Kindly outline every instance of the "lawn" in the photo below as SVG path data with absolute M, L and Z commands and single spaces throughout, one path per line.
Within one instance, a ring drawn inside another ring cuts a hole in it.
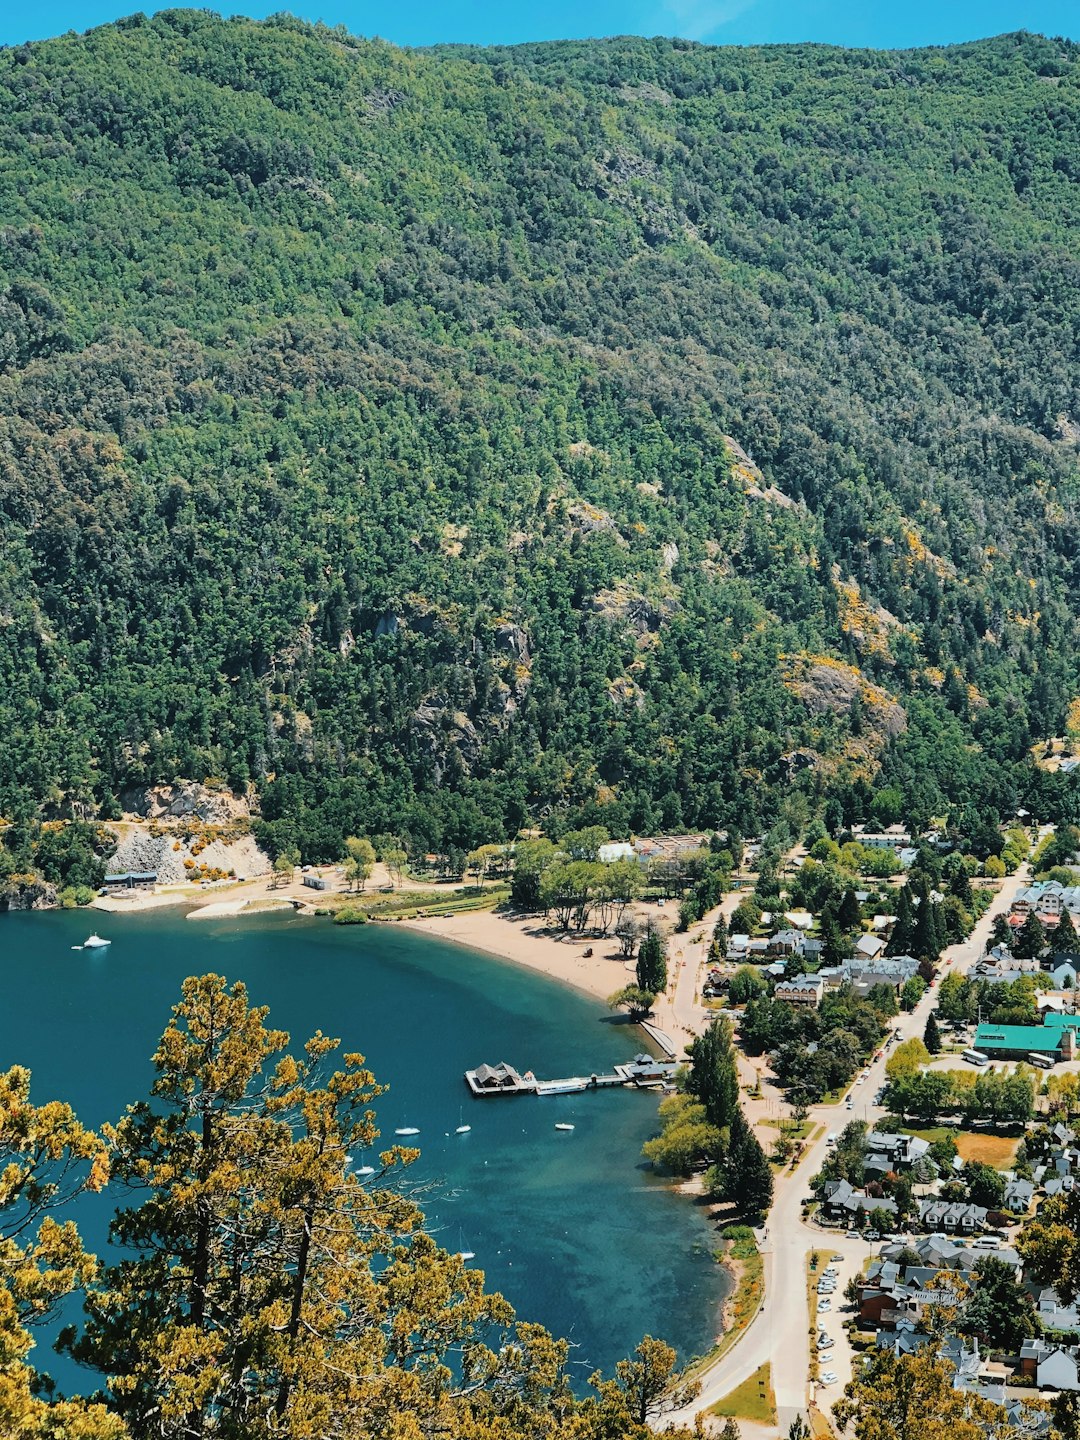
M 809 1120 L 798 1123 L 788 1120 L 782 1120 L 772 1117 L 764 1119 L 761 1123 L 769 1127 L 784 1131 L 793 1139 L 804 1139 L 814 1130 L 814 1122 Z
M 709 1413 L 719 1417 L 729 1417 L 765 1425 L 775 1425 L 777 1420 L 775 1397 L 771 1381 L 771 1365 L 767 1363 L 727 1396 L 711 1408 Z

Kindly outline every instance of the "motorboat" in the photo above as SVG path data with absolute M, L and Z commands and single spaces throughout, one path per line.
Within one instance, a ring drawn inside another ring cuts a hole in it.
M 581 1092 L 587 1089 L 589 1082 L 583 1077 L 571 1077 L 566 1079 L 536 1082 L 535 1093 L 539 1096 L 555 1095 Z
M 467 1124 L 463 1124 L 456 1127 L 455 1133 L 459 1135 L 469 1133 L 472 1127 Z
M 395 1135 L 402 1136 L 412 1136 L 420 1133 L 418 1127 L 400 1127 L 394 1130 Z
M 369 1165 L 365 1165 L 356 1169 L 354 1173 L 358 1176 L 365 1177 L 369 1176 L 375 1173 L 375 1167 Z
M 576 1128 L 572 1123 L 560 1122 L 555 1124 L 554 1129 L 561 1131 L 572 1131 Z
M 112 944 L 110 940 L 102 938 L 95 933 L 88 937 L 83 944 L 83 949 L 100 949 L 109 947 Z

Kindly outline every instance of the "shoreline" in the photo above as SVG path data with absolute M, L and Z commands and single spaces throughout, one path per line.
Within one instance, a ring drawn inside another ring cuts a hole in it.
M 609 949 L 612 943 L 610 937 L 564 939 L 547 930 L 534 930 L 538 917 L 508 915 L 486 910 L 443 916 L 430 916 L 382 922 L 373 919 L 372 923 L 397 923 L 417 933 L 457 945 L 496 960 L 521 966 L 567 985 L 606 1005 L 607 997 L 634 979 L 634 965 Z M 584 956 L 584 949 L 593 949 L 593 956 Z M 603 947 L 605 954 L 595 953 Z
M 609 995 L 634 979 L 635 964 L 622 958 L 612 937 L 565 936 L 543 927 L 541 917 L 507 914 L 490 910 L 471 910 L 447 915 L 411 916 L 405 918 L 370 916 L 369 925 L 400 925 L 409 930 L 469 950 L 496 961 L 518 965 L 570 987 L 605 1006 Z M 86 908 L 113 915 L 136 915 L 163 908 L 187 908 L 187 919 L 242 918 L 281 911 L 314 916 L 311 894 L 292 894 L 287 886 L 274 890 L 261 883 L 248 895 L 236 894 L 237 887 L 228 887 L 218 900 L 203 894 L 170 891 L 138 894 L 128 898 L 98 897 Z M 587 948 L 595 951 L 591 957 L 583 953 Z

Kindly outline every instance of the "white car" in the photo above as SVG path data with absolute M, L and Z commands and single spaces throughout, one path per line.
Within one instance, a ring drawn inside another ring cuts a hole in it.
M 831 1301 L 827 1298 L 818 1299 L 817 1309 L 818 1313 L 825 1313 L 831 1311 Z
M 832 1348 L 835 1343 L 832 1338 L 826 1336 L 818 1340 L 817 1344 L 819 1351 L 824 1351 Z
M 838 1378 L 836 1372 L 832 1371 L 826 1371 L 820 1376 L 822 1383 L 829 1385 L 837 1384 Z

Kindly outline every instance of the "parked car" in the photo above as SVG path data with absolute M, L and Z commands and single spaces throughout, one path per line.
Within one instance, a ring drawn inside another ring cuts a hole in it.
M 838 1377 L 836 1373 L 830 1370 L 823 1373 L 820 1378 L 822 1382 L 827 1385 L 832 1385 L 837 1383 Z
M 865 1238 L 870 1241 L 878 1241 L 881 1237 L 880 1232 L 873 1230 L 869 1230 L 865 1232 Z
M 846 1234 L 845 1238 L 852 1240 L 852 1239 L 856 1240 L 861 1238 L 859 1231 L 849 1230 Z
M 818 1338 L 818 1350 L 827 1350 L 833 1347 L 835 1343 L 831 1337 L 826 1336 Z
M 826 1313 L 831 1311 L 831 1300 L 827 1298 L 818 1299 L 817 1310 L 818 1313 Z

